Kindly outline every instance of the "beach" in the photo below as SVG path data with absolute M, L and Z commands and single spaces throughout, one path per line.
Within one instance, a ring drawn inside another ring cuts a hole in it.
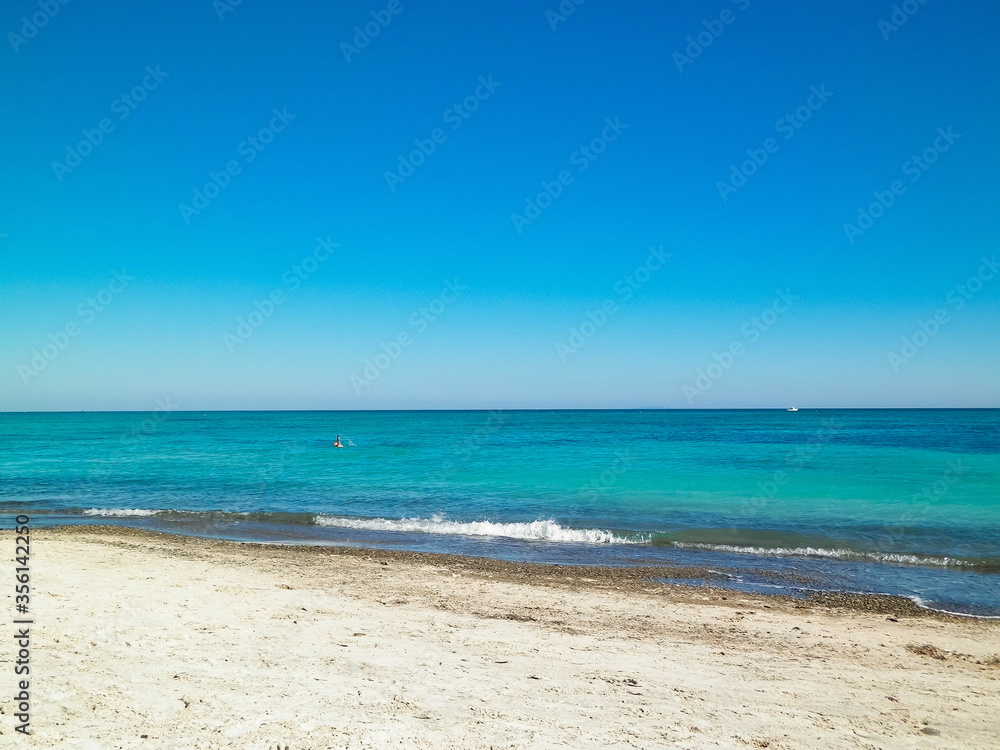
M 899 599 L 832 597 L 825 603 L 655 583 L 643 569 L 564 567 L 386 550 L 252 544 L 176 536 L 126 528 L 89 526 L 32 530 L 31 737 L 14 733 L 13 702 L 5 702 L 0 733 L 4 746 L 99 748 L 551 748 L 987 748 L 999 737 L 1000 622 L 928 614 Z M 11 647 L 0 653 L 7 692 L 14 688 Z M 13 550 L 13 533 L 4 531 L 1 544 Z M 12 587 L 7 587 L 6 611 L 13 611 Z
M 233 541 L 379 548 L 563 565 L 700 567 L 725 572 L 732 587 L 756 593 L 865 592 L 904 596 L 932 610 L 1000 617 L 1000 500 L 1000 457 L 996 413 L 989 410 L 801 410 L 795 414 L 782 411 L 584 410 L 579 411 L 175 412 L 155 418 L 129 413 L 0 414 L 0 528 L 12 526 L 17 513 L 30 513 L 32 526 L 114 525 Z M 341 433 L 345 449 L 331 447 Z

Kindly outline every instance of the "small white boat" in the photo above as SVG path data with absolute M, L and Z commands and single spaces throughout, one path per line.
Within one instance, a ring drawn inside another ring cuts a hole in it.
M 786 410 L 789 412 L 797 412 L 799 408 L 795 407 L 791 407 Z

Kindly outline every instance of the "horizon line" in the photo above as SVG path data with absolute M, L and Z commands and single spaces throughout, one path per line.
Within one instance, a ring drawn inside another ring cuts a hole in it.
M 158 408 L 151 409 L 35 410 L 0 411 L 0 415 L 18 414 L 115 414 L 167 412 L 173 414 L 211 413 L 215 414 L 234 413 L 392 413 L 425 412 L 530 412 L 537 411 L 560 412 L 635 412 L 654 411 L 687 412 L 764 411 L 789 411 L 789 407 L 724 407 L 702 408 L 666 407 L 497 407 L 453 408 L 398 408 L 376 409 L 265 409 L 261 408 L 239 409 L 188 409 L 166 410 Z M 922 406 L 899 407 L 893 406 L 851 406 L 847 407 L 798 407 L 795 411 L 944 411 L 967 410 L 1000 410 L 1000 406 L 979 406 L 957 407 Z

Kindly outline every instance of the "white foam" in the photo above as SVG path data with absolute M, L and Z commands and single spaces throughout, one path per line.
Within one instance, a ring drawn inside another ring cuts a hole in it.
M 160 510 L 142 509 L 111 509 L 91 508 L 83 511 L 84 515 L 116 517 L 138 517 L 155 515 L 161 512 Z
M 844 549 L 831 549 L 811 547 L 799 547 L 793 548 L 744 546 L 719 544 L 673 542 L 672 546 L 680 548 L 688 548 L 753 555 L 783 557 L 787 556 L 827 558 L 845 560 L 858 560 L 909 565 L 951 567 L 955 566 L 962 567 L 962 561 L 946 557 L 925 557 L 916 555 L 892 553 L 873 553 Z
M 1000 620 L 1000 616 L 972 614 L 932 607 L 928 601 L 918 596 L 908 596 L 908 598 L 921 608 L 953 616 L 979 619 L 996 620 Z
M 498 523 L 490 521 L 462 522 L 446 520 L 439 516 L 428 518 L 386 519 L 382 518 L 366 519 L 318 515 L 315 524 L 323 526 L 365 530 L 401 532 L 415 532 L 486 537 L 501 537 L 517 539 L 598 544 L 621 544 L 636 543 L 629 539 L 601 529 L 577 529 L 564 527 L 553 520 L 539 520 L 528 523 Z

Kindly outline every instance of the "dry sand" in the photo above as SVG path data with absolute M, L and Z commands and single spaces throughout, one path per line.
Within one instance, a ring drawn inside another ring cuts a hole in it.
M 436 750 L 488 748 L 1000 748 L 1000 666 L 988 656 L 1000 652 L 1000 623 L 907 614 L 907 606 L 876 613 L 710 590 L 653 585 L 637 572 L 569 569 L 391 552 L 248 545 L 93 527 L 32 532 L 32 737 L 16 734 L 9 698 L 0 717 L 0 748 L 432 748 Z M 14 680 L 11 641 L 0 651 L 3 694 L 7 698 Z M 13 612 L 12 586 L 4 586 L 5 612 Z M 13 535 L 0 534 L 3 549 L 13 549 Z

